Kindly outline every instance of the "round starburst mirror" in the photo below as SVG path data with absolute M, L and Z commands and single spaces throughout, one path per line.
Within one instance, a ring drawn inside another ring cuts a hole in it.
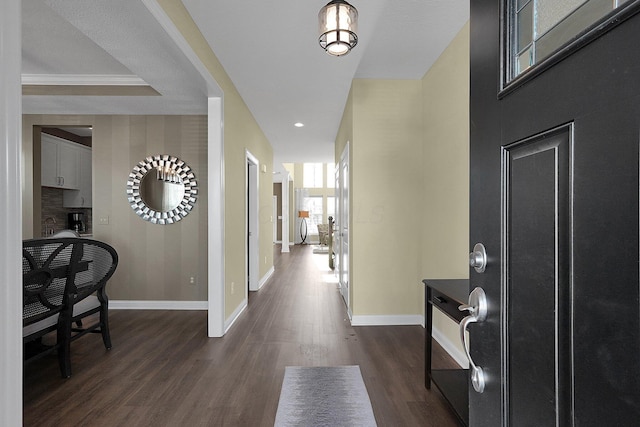
M 168 155 L 155 155 L 146 158 L 138 163 L 130 173 L 127 183 L 127 197 L 130 205 L 136 214 L 144 220 L 156 224 L 171 224 L 179 221 L 186 217 L 193 208 L 197 198 L 197 182 L 194 174 L 190 167 L 183 161 L 176 157 Z

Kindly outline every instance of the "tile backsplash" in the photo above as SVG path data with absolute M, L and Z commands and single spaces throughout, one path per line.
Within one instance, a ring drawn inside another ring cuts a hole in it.
M 67 208 L 63 207 L 63 190 L 49 187 L 41 187 L 41 195 L 42 199 L 41 206 L 41 226 L 40 235 L 44 235 L 45 225 L 46 218 L 53 218 L 56 224 L 51 224 L 51 219 L 48 222 L 49 227 L 54 226 L 55 232 L 69 228 L 67 214 L 73 212 L 80 212 L 84 213 L 84 217 L 86 234 L 92 234 L 92 209 L 88 208 Z

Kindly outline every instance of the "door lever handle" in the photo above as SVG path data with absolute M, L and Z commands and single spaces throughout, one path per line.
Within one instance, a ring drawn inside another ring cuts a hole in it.
M 459 312 L 460 311 L 467 311 L 471 314 L 475 314 L 475 313 L 477 310 L 477 308 L 473 306 L 467 304 L 463 304 L 458 307 Z
M 481 367 L 476 365 L 472 359 L 466 333 L 467 328 L 470 323 L 480 322 L 485 320 L 487 315 L 487 307 L 486 296 L 482 288 L 476 287 L 471 293 L 469 297 L 469 304 L 464 304 L 459 306 L 459 311 L 469 311 L 469 315 L 463 318 L 460 324 L 460 336 L 465 353 L 470 365 L 472 384 L 476 392 L 483 393 L 485 386 L 485 377 L 484 372 Z

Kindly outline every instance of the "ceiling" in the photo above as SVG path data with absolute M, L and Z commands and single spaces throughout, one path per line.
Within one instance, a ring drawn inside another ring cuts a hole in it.
M 333 57 L 323 52 L 317 41 L 317 13 L 328 0 L 283 0 L 276 2 L 249 0 L 182 0 L 185 6 L 225 69 L 274 149 L 274 167 L 283 162 L 333 162 L 335 141 L 352 78 L 420 79 L 469 18 L 469 0 L 351 0 L 359 12 L 358 45 L 345 57 Z M 206 114 L 209 85 L 152 14 L 157 0 L 23 0 L 23 94 L 23 112 L 29 114 Z M 305 123 L 303 128 L 293 127 L 296 122 Z

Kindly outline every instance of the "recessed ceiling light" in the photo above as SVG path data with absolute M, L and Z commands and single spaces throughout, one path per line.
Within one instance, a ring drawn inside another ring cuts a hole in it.
M 298 122 L 294 124 L 295 127 L 299 127 L 299 128 L 304 126 L 304 124 L 300 122 Z

